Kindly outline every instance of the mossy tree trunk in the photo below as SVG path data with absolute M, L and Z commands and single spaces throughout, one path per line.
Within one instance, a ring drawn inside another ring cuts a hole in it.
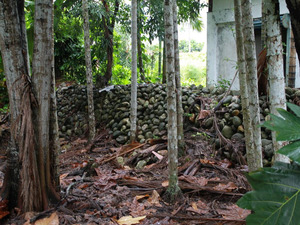
M 240 0 L 234 0 L 235 23 L 236 31 L 236 41 L 238 61 L 239 79 L 240 88 L 241 94 L 241 98 L 243 118 L 243 122 L 245 135 L 246 150 L 247 154 L 247 158 L 251 158 L 254 146 L 253 133 L 253 129 L 251 126 L 248 95 L 248 90 L 246 74 L 245 54 L 244 47 L 243 38 L 243 34 L 242 27 L 243 29 L 242 19 L 241 4 Z M 255 168 L 248 168 L 251 170 L 255 170 Z
M 266 24 L 264 25 L 265 29 L 267 56 L 267 69 L 269 89 L 270 111 L 271 113 L 279 116 L 280 115 L 277 110 L 277 108 L 281 108 L 286 109 L 285 82 L 284 73 L 283 58 L 283 54 L 282 41 L 280 29 L 279 0 L 265 0 L 262 9 L 266 18 L 263 20 Z M 284 142 L 276 142 L 276 132 L 272 131 L 272 139 L 274 150 L 275 152 L 284 146 Z M 275 161 L 289 162 L 289 158 L 283 155 L 279 154 L 275 154 Z
M 177 116 L 176 95 L 175 91 L 176 87 L 175 76 L 175 66 L 174 41 L 173 8 L 173 0 L 165 0 L 164 9 L 165 33 L 166 59 L 166 66 L 167 88 L 167 102 L 168 124 L 168 156 L 169 178 L 169 186 L 166 192 L 165 198 L 170 202 L 174 202 L 178 197 L 181 193 L 178 183 L 178 150 L 177 127 Z
M 131 35 L 132 47 L 131 51 L 132 55 L 132 61 L 131 88 L 131 105 L 130 120 L 131 124 L 130 133 L 130 141 L 132 142 L 136 141 L 137 118 L 137 0 L 132 0 L 131 4 Z
M 249 168 L 249 171 L 256 170 L 262 167 L 262 155 L 261 136 L 260 119 L 258 91 L 257 70 L 255 43 L 254 32 L 252 12 L 252 7 L 251 0 L 241 0 L 242 21 L 243 27 L 243 37 L 245 54 L 246 72 L 246 81 L 248 86 L 249 108 L 250 114 L 251 130 L 253 137 L 253 148 L 247 154 L 247 160 Z
M 177 111 L 177 128 L 178 146 L 178 150 L 180 155 L 183 155 L 184 153 L 185 144 L 184 140 L 183 119 L 182 96 L 182 90 L 180 74 L 180 68 L 179 47 L 178 29 L 177 14 L 177 5 L 176 0 L 174 0 L 173 5 L 173 23 L 174 31 L 173 29 L 174 35 L 174 50 L 175 70 L 176 89 Z
M 88 120 L 89 128 L 89 142 L 90 142 L 94 139 L 95 135 L 95 117 L 94 110 L 93 89 L 93 77 L 92 72 L 91 53 L 90 42 L 89 21 L 88 4 L 87 0 L 82 0 L 83 16 L 84 39 L 85 53 L 86 73 L 87 87 L 88 107 L 88 112 L 89 122 Z

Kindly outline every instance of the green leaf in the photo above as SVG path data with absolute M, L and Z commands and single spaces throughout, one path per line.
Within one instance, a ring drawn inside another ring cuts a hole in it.
M 262 224 L 267 225 L 295 225 L 300 224 L 300 216 L 299 212 L 300 204 L 300 195 L 299 197 L 300 190 L 300 167 L 297 165 L 293 165 L 282 163 L 277 163 L 271 168 L 264 168 L 254 172 L 250 173 L 247 177 L 253 189 L 253 191 L 246 193 L 237 203 L 239 207 L 252 210 L 254 213 L 248 216 L 246 220 L 248 225 L 258 225 Z
M 289 144 L 281 148 L 278 152 L 279 153 L 287 156 L 291 159 L 295 161 L 300 164 L 300 141 L 296 141 L 294 142 Z
M 288 112 L 283 109 L 277 109 L 280 114 L 282 118 L 278 116 L 271 114 L 270 113 L 271 119 L 272 120 L 264 122 L 262 125 L 271 130 L 276 131 L 276 140 L 279 141 L 294 141 L 300 139 L 300 121 L 299 117 L 296 116 L 291 113 Z
M 287 105 L 296 115 L 296 116 L 300 117 L 300 107 L 294 104 L 288 102 Z

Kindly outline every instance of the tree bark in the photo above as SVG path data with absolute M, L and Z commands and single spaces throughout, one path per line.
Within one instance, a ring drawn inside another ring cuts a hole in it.
M 174 37 L 173 14 L 173 0 L 165 0 L 164 8 L 165 34 L 166 58 L 166 66 L 167 88 L 167 103 L 168 125 L 168 156 L 169 178 L 169 186 L 166 193 L 166 199 L 173 203 L 181 192 L 181 191 L 178 185 L 178 150 L 177 127 L 177 116 L 176 95 L 175 91 L 176 85 L 175 80 L 174 61 L 175 63 L 174 54 Z
M 55 113 L 51 113 L 51 104 L 55 105 L 54 80 L 53 17 L 53 4 L 51 0 L 35 0 L 35 45 L 33 63 L 33 71 L 32 82 L 29 74 L 28 51 L 26 36 L 24 10 L 24 1 L 14 1 L 0 0 L 0 43 L 5 73 L 9 90 L 9 94 L 11 110 L 11 136 L 12 144 L 8 156 L 8 170 L 5 175 L 4 187 L 1 191 L 1 197 L 9 200 L 11 208 L 18 205 L 22 212 L 33 211 L 39 211 L 47 209 L 49 200 L 58 200 L 59 197 L 55 189 L 58 189 L 58 172 L 55 168 L 50 166 L 50 162 L 58 162 L 54 158 L 57 154 L 57 143 L 55 143 L 58 139 L 57 121 L 50 121 L 52 118 L 55 120 Z
M 7 169 L 5 173 L 4 182 L 1 192 L 1 198 L 9 200 L 9 207 L 12 209 L 17 206 L 19 195 L 15 193 L 19 193 L 19 177 L 20 167 L 18 159 L 19 155 L 19 147 L 18 138 L 21 134 L 21 125 L 20 118 L 22 109 L 21 108 L 21 101 L 23 82 L 23 76 L 29 77 L 28 59 L 27 42 L 25 25 L 24 2 L 22 1 L 0 0 L 0 44 L 5 75 L 9 98 L 10 108 L 10 118 L 12 126 L 11 133 L 11 139 L 10 146 L 7 151 L 8 162 Z
M 89 22 L 88 5 L 87 0 L 82 0 L 83 13 L 83 17 L 84 23 L 83 21 L 84 32 L 84 36 L 85 54 L 86 70 L 87 88 L 88 108 L 88 114 L 89 120 L 88 118 L 89 124 L 89 143 L 90 141 L 91 143 L 95 136 L 95 117 L 94 110 L 93 89 L 93 78 L 92 73 L 91 54 L 90 41 L 89 26 Z
M 161 57 L 162 59 L 161 55 L 162 55 L 161 51 L 162 43 L 161 38 L 159 38 L 159 46 L 158 61 L 158 75 L 160 78 L 161 74 L 161 66 L 162 68 L 161 63 Z
M 137 14 L 137 42 L 138 60 L 138 64 L 140 76 L 140 79 L 145 82 L 145 75 L 143 62 L 143 58 L 142 53 L 143 55 L 142 49 L 141 32 L 142 25 L 141 21 L 140 8 L 140 0 L 137 0 L 138 9 Z
M 285 84 L 284 72 L 283 59 L 283 52 L 281 35 L 280 28 L 279 5 L 279 0 L 264 0 L 263 11 L 266 18 L 263 20 L 266 22 L 265 27 L 266 31 L 265 35 L 266 35 L 267 62 L 267 68 L 269 84 L 269 89 L 270 111 L 273 114 L 280 116 L 276 108 L 281 108 L 286 109 Z M 276 133 L 274 130 L 272 133 L 272 139 L 275 156 L 275 161 L 289 162 L 289 158 L 285 156 L 280 154 L 276 154 L 276 150 L 277 151 L 284 146 L 284 142 L 276 142 Z
M 299 15 L 300 7 L 300 0 L 286 0 L 286 3 L 289 10 L 290 11 L 292 28 L 294 36 L 295 43 L 296 49 L 298 55 L 299 63 L 300 61 L 300 13 Z
M 173 29 L 174 35 L 174 51 L 175 67 L 175 71 L 176 91 L 176 97 L 177 103 L 176 101 L 177 111 L 177 128 L 178 146 L 178 150 L 181 155 L 184 153 L 185 144 L 184 140 L 183 119 L 182 97 L 182 91 L 180 73 L 180 68 L 179 47 L 178 29 L 177 14 L 177 5 L 176 0 L 174 0 L 173 5 L 173 21 L 174 31 Z
M 243 118 L 243 122 L 245 137 L 246 148 L 247 158 L 251 158 L 254 151 L 253 128 L 251 125 L 250 116 L 249 106 L 247 81 L 246 76 L 246 72 L 245 55 L 243 39 L 243 28 L 242 19 L 241 4 L 240 0 L 234 0 L 235 23 L 236 31 L 236 41 L 238 61 L 239 79 L 240 88 L 241 96 L 242 110 Z M 256 168 L 249 167 L 249 170 L 252 171 L 256 169 Z
M 163 44 L 163 67 L 162 82 L 164 84 L 166 84 L 167 77 L 166 72 L 166 66 L 167 62 L 166 55 L 166 42 L 164 39 Z
M 51 121 L 51 96 L 53 92 L 54 67 L 53 18 L 53 0 L 35 0 L 35 6 L 34 38 L 35 42 L 33 61 L 33 68 L 32 83 L 37 102 L 37 106 L 34 112 L 36 118 L 35 125 L 36 136 L 38 136 L 36 148 L 37 146 L 38 167 L 40 178 L 42 198 L 43 200 L 43 209 L 47 209 L 49 204 L 49 199 L 59 199 L 59 197 L 55 190 L 56 185 L 53 181 L 53 178 L 51 172 L 51 156 L 55 155 L 51 153 L 57 150 L 54 146 L 49 144 L 54 141 L 49 139 L 52 132 L 50 129 L 52 123 L 56 123 L 58 121 Z
M 248 90 L 249 102 L 250 118 L 253 135 L 253 150 L 247 154 L 247 158 L 249 169 L 250 171 L 258 169 L 262 167 L 262 158 L 261 135 L 261 130 L 259 126 L 260 122 L 259 102 L 258 93 L 257 68 L 256 55 L 254 34 L 253 21 L 251 4 L 251 0 L 241 0 L 242 19 L 243 25 L 243 33 L 245 53 L 245 57 L 247 78 L 247 82 L 249 86 Z
M 106 71 L 104 75 L 105 76 L 99 76 L 97 79 L 97 85 L 98 87 L 102 87 L 107 86 L 110 81 L 112 76 L 113 60 L 113 33 L 115 25 L 115 19 L 119 10 L 119 0 L 115 0 L 115 4 L 114 11 L 112 18 L 107 18 L 103 17 L 104 34 L 105 38 L 108 42 L 106 49 L 107 55 L 107 64 Z M 107 13 L 108 15 L 110 11 L 109 6 L 106 0 L 102 0 L 103 6 L 104 6 Z
M 130 134 L 130 141 L 132 142 L 136 141 L 137 121 L 137 0 L 132 0 L 131 13 L 131 31 L 132 51 L 132 64 L 131 85 L 131 110 L 130 119 L 131 123 Z

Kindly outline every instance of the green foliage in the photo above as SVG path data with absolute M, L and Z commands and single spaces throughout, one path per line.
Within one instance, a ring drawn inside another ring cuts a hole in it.
M 263 169 L 249 174 L 247 177 L 253 189 L 253 191 L 247 193 L 237 203 L 240 207 L 253 210 L 254 214 L 247 216 L 247 224 L 252 225 L 258 225 L 262 224 L 269 225 L 292 224 L 294 225 L 299 224 L 300 218 L 299 210 L 300 208 L 300 181 L 299 177 L 300 173 L 300 167 L 297 165 L 291 165 L 283 163 L 277 163 L 271 168 L 263 168 Z
M 216 88 L 220 88 L 225 89 L 225 90 L 229 88 L 231 83 L 230 81 L 225 79 L 222 79 L 218 81 L 216 87 Z
M 247 177 L 253 189 L 253 191 L 246 193 L 238 202 L 239 206 L 253 211 L 255 212 L 247 217 L 247 224 L 264 224 L 268 225 L 291 224 L 300 224 L 300 214 L 298 213 L 300 209 L 300 181 L 299 177 L 300 173 L 300 121 L 300 107 L 287 102 L 288 106 L 294 114 L 282 109 L 277 109 L 281 117 L 271 114 L 271 120 L 264 122 L 263 126 L 276 132 L 277 141 L 291 141 L 291 143 L 280 149 L 279 153 L 290 157 L 294 162 L 290 164 L 276 162 L 272 168 L 263 168 L 257 171 L 248 174 Z
M 201 52 L 203 48 L 204 44 L 203 42 L 199 43 L 201 42 L 196 42 L 195 40 L 191 40 L 190 45 L 191 43 L 191 52 Z M 180 40 L 179 43 L 179 48 L 180 52 L 189 52 L 189 42 L 186 40 Z
M 112 70 L 113 75 L 112 80 L 112 84 L 121 84 L 123 85 L 130 84 L 131 73 L 131 69 L 127 67 L 123 66 L 119 64 L 118 64 L 113 67 L 113 72 Z
M 193 84 L 197 85 L 195 86 L 201 85 L 205 86 L 206 82 L 206 58 L 205 54 L 196 52 L 194 53 L 180 53 L 180 62 L 181 78 L 181 82 L 183 86 L 189 86 Z

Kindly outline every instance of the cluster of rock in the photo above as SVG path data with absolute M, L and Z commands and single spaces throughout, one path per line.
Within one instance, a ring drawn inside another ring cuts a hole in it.
M 183 86 L 183 107 L 185 114 L 185 126 L 193 124 L 211 131 L 215 129 L 213 126 L 213 118 L 209 115 L 199 119 L 198 114 L 204 109 L 208 110 L 212 109 L 223 99 L 222 107 L 216 112 L 218 127 L 224 137 L 236 141 L 241 141 L 244 137 L 244 132 L 242 122 L 241 104 L 238 92 L 232 91 L 225 97 L 225 90 L 219 87 L 211 88 L 192 86 L 188 88 Z M 95 114 L 97 123 L 105 124 L 114 138 L 121 144 L 125 143 L 129 140 L 130 120 L 130 85 L 114 86 L 101 90 L 94 90 Z M 167 99 L 166 86 L 159 84 L 144 84 L 138 86 L 138 124 L 137 137 L 139 142 L 144 142 L 148 139 L 164 137 L 167 132 Z M 86 133 L 88 129 L 86 86 L 71 86 L 61 88 L 57 92 L 59 126 L 61 137 L 68 137 L 82 135 Z M 273 153 L 272 149 L 271 134 L 269 130 L 262 128 L 262 142 L 265 158 L 270 159 Z M 261 119 L 263 122 L 269 113 L 269 106 L 265 95 L 260 98 L 260 105 Z M 290 101 L 300 98 L 300 91 L 290 88 L 286 88 L 287 100 Z M 222 145 L 217 137 L 211 138 L 211 142 L 215 144 L 219 149 Z M 204 101 L 199 101 L 199 98 L 211 99 L 204 105 Z
M 119 143 L 123 144 L 127 142 L 129 138 L 130 122 L 130 101 L 131 97 L 129 84 L 122 86 L 116 86 L 103 90 L 94 90 L 95 112 L 96 122 L 105 124 L 113 136 Z M 138 118 L 137 125 L 138 123 L 137 135 L 138 141 L 143 142 L 148 139 L 159 137 L 166 135 L 167 129 L 167 111 L 166 98 L 167 94 L 165 85 L 153 84 L 144 84 L 138 86 L 138 91 L 137 95 L 138 101 L 138 109 L 137 114 Z M 61 137 L 69 137 L 75 135 L 82 135 L 88 130 L 87 111 L 87 107 L 86 86 L 70 86 L 62 88 L 57 92 L 58 110 L 58 117 Z M 194 87 L 188 88 L 183 88 L 183 106 L 186 112 L 191 108 L 197 95 L 201 95 L 201 88 Z

